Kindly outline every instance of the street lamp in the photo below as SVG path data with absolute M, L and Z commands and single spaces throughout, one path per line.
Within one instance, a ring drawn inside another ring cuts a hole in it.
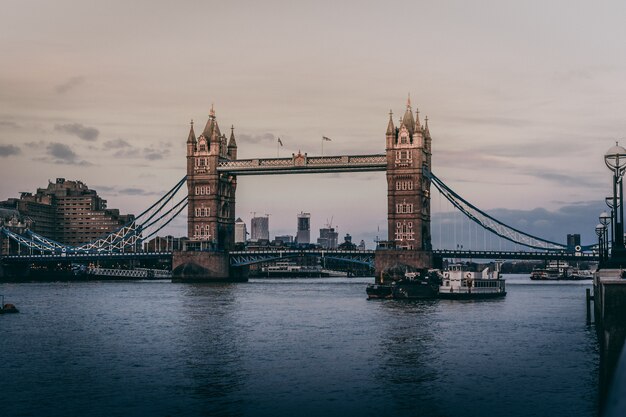
M 626 165 L 626 150 L 616 142 L 616 145 L 612 147 L 606 152 L 604 157 L 606 166 L 613 172 L 613 202 L 611 206 L 614 212 L 613 219 L 614 229 L 613 244 L 615 247 L 613 250 L 613 257 L 618 252 L 623 252 L 624 245 L 623 226 L 623 206 L 622 202 L 623 196 L 623 190 L 622 179 Z M 619 185 L 619 202 L 618 199 L 618 183 Z
M 608 260 L 609 251 L 608 248 L 608 231 L 607 227 L 610 222 L 611 222 L 611 217 L 613 216 L 609 215 L 606 211 L 604 211 L 600 214 L 599 218 L 600 224 L 604 227 L 603 236 L 603 242 L 605 258 Z
M 609 197 L 605 197 L 605 202 L 607 206 L 611 209 L 610 215 L 610 219 L 613 220 L 615 211 L 613 205 L 613 197 L 611 196 L 607 196 Z M 612 247 L 614 243 L 615 229 L 615 222 L 611 221 L 611 239 L 610 237 L 611 247 Z M 619 207 L 619 202 L 618 205 Z
M 598 237 L 598 245 L 600 264 L 602 264 L 604 260 L 604 256 L 603 243 L 602 244 L 603 238 L 604 227 L 602 224 L 598 224 L 595 229 L 595 231 Z

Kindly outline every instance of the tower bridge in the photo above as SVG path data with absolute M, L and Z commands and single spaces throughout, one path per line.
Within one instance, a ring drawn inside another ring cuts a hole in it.
M 174 277 L 181 280 L 245 280 L 247 265 L 283 257 L 309 255 L 324 256 L 374 266 L 378 278 L 385 269 L 399 265 L 417 268 L 433 267 L 434 256 L 451 258 L 488 259 L 558 259 L 595 260 L 598 255 L 588 247 L 582 248 L 586 253 L 570 253 L 564 245 L 533 236 L 502 223 L 462 198 L 432 172 L 432 140 L 427 120 L 422 124 L 409 99 L 402 117 L 396 126 L 390 111 L 385 136 L 385 153 L 364 155 L 309 156 L 300 152 L 284 158 L 237 159 L 238 146 L 232 125 L 229 138 L 222 134 L 213 107 L 201 132 L 197 137 L 192 121 L 186 143 L 186 176 L 149 208 L 123 227 L 96 241 L 73 247 L 56 242 L 32 232 L 19 234 L 5 228 L 0 229 L 0 236 L 18 247 L 18 253 L 0 253 L 3 262 L 48 262 L 52 260 L 111 259 L 132 259 L 171 258 Z M 380 243 L 376 251 L 330 251 L 312 250 L 306 253 L 302 250 L 253 252 L 235 251 L 234 236 L 237 178 L 241 176 L 260 175 L 348 172 L 365 172 L 384 171 L 387 179 L 387 240 Z M 431 184 L 458 210 L 477 225 L 501 238 L 532 249 L 532 252 L 502 251 L 433 250 L 431 242 Z M 187 207 L 188 242 L 185 249 L 171 252 L 148 253 L 140 251 L 141 243 L 154 235 Z M 187 195 L 176 202 L 175 194 L 187 184 Z
M 207 276 L 224 279 L 241 277 L 245 280 L 245 274 L 231 265 L 228 253 L 234 248 L 235 196 L 238 176 L 249 175 L 341 172 L 385 171 L 387 179 L 388 223 L 388 239 L 384 250 L 376 254 L 376 270 L 381 271 L 398 263 L 417 268 L 432 267 L 433 263 L 430 232 L 430 199 L 431 139 L 427 118 L 424 125 L 419 121 L 419 112 L 413 112 L 409 98 L 404 114 L 397 127 L 393 121 L 393 113 L 389 113 L 384 154 L 363 155 L 311 156 L 299 152 L 287 158 L 265 158 L 237 160 L 238 147 L 232 126 L 228 141 L 221 132 L 214 109 L 210 111 L 208 120 L 201 134 L 197 137 L 192 122 L 187 141 L 188 235 L 194 246 L 202 248 L 203 242 L 210 242 L 215 250 L 211 253 L 197 252 L 175 253 L 173 260 L 173 273 L 183 279 Z

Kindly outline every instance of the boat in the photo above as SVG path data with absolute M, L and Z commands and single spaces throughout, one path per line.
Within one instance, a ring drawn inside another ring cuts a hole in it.
M 15 306 L 15 305 L 8 303 L 4 304 L 4 296 L 0 294 L 0 314 L 18 313 L 19 311 Z
M 499 264 L 496 264 L 496 268 L 492 270 L 488 267 L 481 271 L 473 270 L 468 265 L 458 264 L 451 264 L 443 273 L 443 279 L 438 292 L 438 297 L 444 299 L 480 299 L 504 297 L 506 295 L 505 280 L 501 278 Z
M 371 284 L 367 286 L 366 291 L 369 299 L 436 299 L 439 285 L 441 281 L 439 270 L 422 270 L 414 272 L 407 272 L 399 279 L 394 280 L 388 284 Z
M 548 262 L 545 267 L 534 268 L 530 276 L 530 280 L 579 280 L 592 279 L 593 275 L 591 271 L 571 267 L 567 262 L 557 260 Z
M 261 273 L 257 276 L 262 277 L 272 277 L 276 278 L 287 277 L 291 278 L 296 277 L 326 277 L 330 275 L 327 271 L 325 271 L 319 266 L 301 266 L 289 261 L 280 261 L 272 265 L 261 268 Z

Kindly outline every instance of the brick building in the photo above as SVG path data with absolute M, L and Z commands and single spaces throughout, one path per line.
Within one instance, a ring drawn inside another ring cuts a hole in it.
M 115 230 L 134 219 L 134 215 L 129 214 L 121 215 L 117 209 L 107 209 L 107 202 L 97 195 L 96 191 L 88 188 L 82 181 L 70 181 L 63 178 L 57 178 L 55 182 L 50 182 L 46 188 L 38 188 L 36 193 L 23 192 L 19 198 L 13 198 L 0 202 L 0 208 L 17 211 L 19 217 L 30 223 L 30 230 L 51 239 L 67 245 L 76 246 L 93 241 Z

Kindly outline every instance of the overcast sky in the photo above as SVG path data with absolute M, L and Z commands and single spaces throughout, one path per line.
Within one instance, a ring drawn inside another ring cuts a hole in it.
M 604 197 L 610 193 L 610 175 L 601 158 L 614 141 L 626 136 L 626 2 L 620 1 L 338 1 L 63 1 L 4 0 L 0 20 L 0 200 L 17 196 L 20 191 L 32 191 L 57 177 L 82 180 L 122 212 L 138 213 L 185 175 L 185 143 L 191 118 L 203 127 L 213 102 L 222 132 L 234 123 L 241 158 L 276 156 L 276 137 L 283 139 L 282 157 L 301 150 L 312 155 L 320 154 L 322 134 L 333 140 L 324 144 L 324 154 L 383 153 L 389 109 L 399 118 L 409 92 L 422 117 L 428 114 L 433 143 L 433 171 L 453 189 L 484 210 L 508 209 L 517 225 L 542 224 L 555 236 L 544 236 L 564 242 L 566 233 L 577 232 L 591 240 Z M 371 245 L 379 227 L 386 230 L 386 184 L 383 172 L 355 174 L 243 177 L 238 180 L 237 215 L 248 221 L 252 213 L 269 213 L 271 234 L 295 234 L 297 212 L 310 211 L 314 238 L 327 220 Z M 170 230 L 177 235 L 186 234 L 185 219 L 179 219 Z M 576 211 L 576 224 L 555 228 Z M 450 210 L 434 196 L 433 211 Z M 578 221 L 582 209 L 589 213 L 589 224 Z

